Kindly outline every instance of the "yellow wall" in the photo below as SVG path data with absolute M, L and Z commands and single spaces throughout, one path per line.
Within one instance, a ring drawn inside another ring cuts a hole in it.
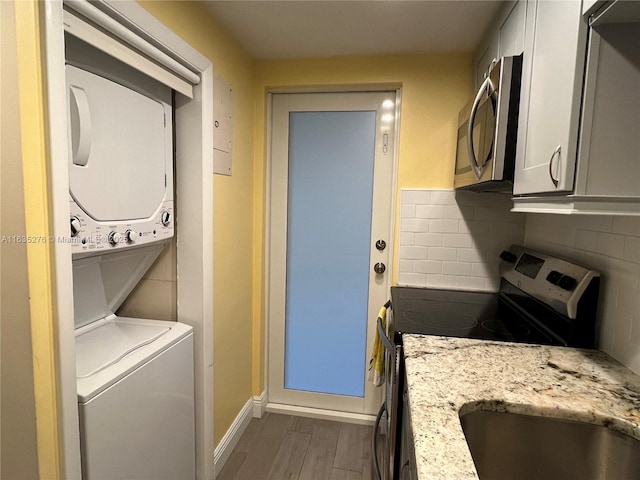
M 253 204 L 253 74 L 254 62 L 239 45 L 207 12 L 202 4 L 191 2 L 141 1 L 141 5 L 183 39 L 212 61 L 216 73 L 232 85 L 234 124 L 232 176 L 214 175 L 214 209 L 212 213 L 214 236 L 214 408 L 215 441 L 217 445 L 251 395 L 252 363 L 252 334 L 253 222 L 252 218 Z
M 264 259 L 261 255 L 264 249 L 264 196 L 266 156 L 266 119 L 265 115 L 266 92 L 270 90 L 340 87 L 351 89 L 363 86 L 402 87 L 402 94 L 397 189 L 413 187 L 440 189 L 450 189 L 453 185 L 453 168 L 455 155 L 458 112 L 468 100 L 472 87 L 472 62 L 470 54 L 433 54 L 427 55 L 344 57 L 317 59 L 262 61 L 256 62 L 255 100 L 256 104 L 254 139 L 256 166 L 254 183 L 255 187 L 255 206 L 254 249 L 256 258 L 254 280 L 255 311 L 254 318 L 254 350 L 253 391 L 255 396 L 264 389 L 264 367 L 263 363 L 265 342 L 264 319 L 260 312 L 264 311 L 263 284 Z M 396 202 L 396 241 L 399 222 L 399 202 Z M 394 261 L 393 279 L 397 274 L 397 262 Z
M 46 240 L 51 237 L 48 179 L 48 155 L 45 139 L 46 128 L 44 82 L 40 37 L 41 33 L 41 3 L 34 0 L 14 2 L 16 13 L 16 37 L 18 68 L 21 143 L 25 210 L 25 233 L 33 242 L 27 244 L 28 277 L 31 325 L 31 338 L 34 362 L 33 367 L 39 473 L 40 478 L 53 479 L 65 477 L 61 470 L 58 423 L 59 419 L 56 376 L 55 325 L 53 289 L 54 285 L 52 258 L 52 244 Z
M 16 241 L 26 235 L 21 149 L 20 115 L 18 98 L 15 93 L 18 88 L 18 76 L 15 15 L 13 2 L 0 2 L 0 56 L 1 60 L 0 79 L 0 136 L 2 140 L 0 159 L 0 234 L 2 238 L 0 260 L 0 299 L 1 379 L 0 438 L 1 450 L 0 471 L 3 478 L 15 480 L 31 480 L 38 477 L 38 466 L 31 338 L 26 244 Z

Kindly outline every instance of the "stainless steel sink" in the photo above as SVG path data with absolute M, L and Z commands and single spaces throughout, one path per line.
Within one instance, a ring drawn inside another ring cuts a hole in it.
M 588 480 L 592 479 L 623 480 L 640 479 L 640 440 L 606 427 L 589 423 L 518 414 L 487 411 L 472 411 L 461 416 L 461 422 L 480 480 L 556 480 Z

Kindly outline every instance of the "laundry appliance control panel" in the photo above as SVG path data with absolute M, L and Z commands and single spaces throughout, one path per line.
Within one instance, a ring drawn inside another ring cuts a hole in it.
M 76 203 L 72 201 L 70 207 L 69 235 L 68 240 L 71 246 L 72 254 L 74 258 L 112 251 L 127 247 L 139 246 L 169 239 L 174 235 L 174 210 L 172 201 L 165 201 L 155 215 L 147 219 L 113 223 L 109 222 L 98 222 L 86 214 Z

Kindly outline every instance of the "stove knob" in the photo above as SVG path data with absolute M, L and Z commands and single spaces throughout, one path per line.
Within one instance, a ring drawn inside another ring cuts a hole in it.
M 563 289 L 569 291 L 573 289 L 576 286 L 577 282 L 575 278 L 569 276 L 564 275 L 560 279 L 558 283 L 558 286 Z
M 135 238 L 137 234 L 136 232 L 130 229 L 129 229 L 125 232 L 124 237 L 126 242 L 130 244 L 135 242 Z
M 550 271 L 546 278 L 546 280 L 554 285 L 558 285 L 559 282 L 562 277 L 561 273 L 557 271 Z
M 518 258 L 514 253 L 505 250 L 500 253 L 500 258 L 504 261 L 508 263 L 515 263 Z
M 70 219 L 70 225 L 71 237 L 75 237 L 80 233 L 81 227 L 81 223 L 77 216 L 72 216 Z
M 167 211 L 163 211 L 161 215 L 161 221 L 162 225 L 166 227 L 170 224 L 171 220 L 171 213 Z
M 108 234 L 108 240 L 109 244 L 113 246 L 117 245 L 120 241 L 121 240 L 120 236 L 117 232 L 113 231 Z

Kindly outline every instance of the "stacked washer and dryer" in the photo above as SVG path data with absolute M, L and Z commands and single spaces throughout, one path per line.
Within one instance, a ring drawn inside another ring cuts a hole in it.
M 177 322 L 119 317 L 115 313 L 174 236 L 172 92 L 169 88 L 70 36 L 66 40 L 66 72 L 70 153 L 69 165 L 71 246 L 73 271 L 74 317 L 76 332 L 76 364 L 83 478 L 87 480 L 110 479 L 193 479 L 195 475 L 194 384 L 193 333 L 191 327 Z

